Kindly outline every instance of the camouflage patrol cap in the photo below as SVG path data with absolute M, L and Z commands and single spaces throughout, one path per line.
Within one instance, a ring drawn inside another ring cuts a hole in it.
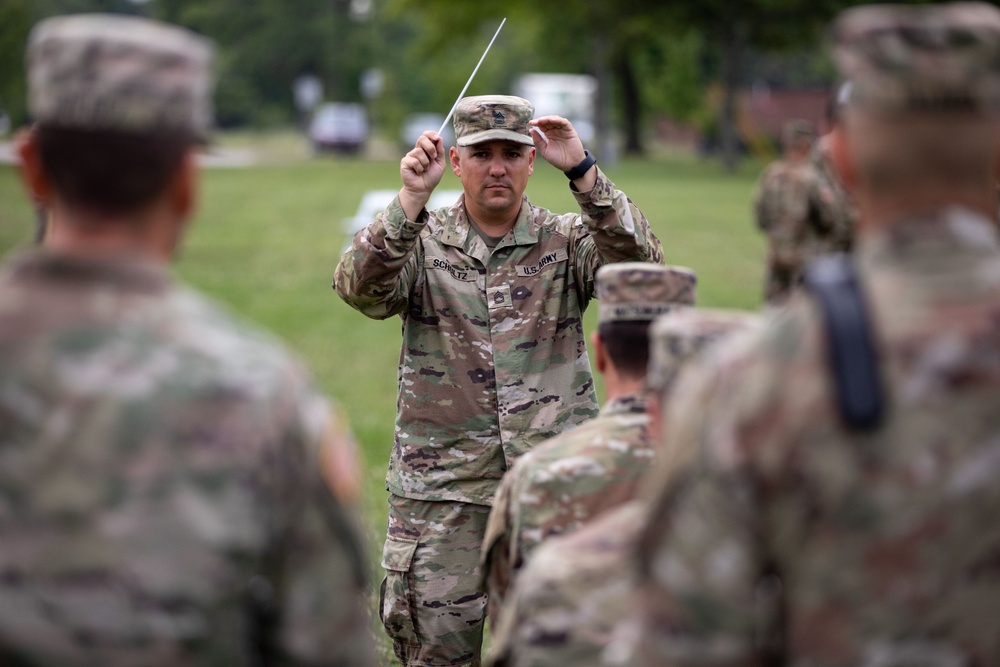
M 513 96 L 489 95 L 463 98 L 457 105 L 454 115 L 454 127 L 457 145 L 462 147 L 493 140 L 508 140 L 528 145 L 533 145 L 528 123 L 534 115 L 534 107 L 528 100 Z
M 646 379 L 646 390 L 663 396 L 670 391 L 684 362 L 712 343 L 732 334 L 758 327 L 762 321 L 759 315 L 737 310 L 709 309 L 681 309 L 658 318 L 653 323 L 650 330 L 650 354 Z
M 694 306 L 695 300 L 696 275 L 689 268 L 640 262 L 622 262 L 602 266 L 596 273 L 596 291 L 599 302 L 599 322 L 628 321 L 651 321 L 679 306 Z
M 1000 107 L 1000 11 L 982 2 L 920 6 L 878 5 L 858 7 L 844 12 L 834 25 L 831 32 L 834 59 L 842 76 L 850 82 L 847 105 L 883 112 L 996 112 Z
M 212 115 L 211 97 L 213 84 L 210 69 L 214 50 L 208 41 L 184 29 L 141 18 L 99 14 L 85 14 L 51 18 L 36 25 L 29 38 L 26 59 L 29 88 L 29 110 L 36 121 L 66 128 L 136 132 L 163 130 L 188 132 L 201 140 L 208 136 Z
M 812 139 L 816 137 L 816 130 L 815 126 L 811 121 L 803 119 L 793 119 L 786 122 L 783 127 L 783 137 L 786 142 L 791 142 L 801 137 Z

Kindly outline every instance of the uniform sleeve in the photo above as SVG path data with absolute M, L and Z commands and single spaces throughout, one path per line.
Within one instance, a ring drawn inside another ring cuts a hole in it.
M 486 528 L 481 554 L 481 569 L 484 589 L 488 595 L 488 614 L 493 618 L 498 618 L 497 614 L 503 605 L 510 587 L 515 565 L 512 558 L 511 527 L 512 474 L 517 464 L 503 477 L 496 493 Z
M 635 634 L 629 664 L 726 667 L 753 664 L 766 638 L 760 633 L 773 627 L 774 618 L 767 618 L 767 566 L 760 554 L 760 514 L 755 481 L 728 443 L 727 419 L 708 407 L 721 389 L 710 381 L 683 384 L 684 392 L 671 410 L 666 444 L 673 450 L 671 471 L 660 477 L 661 487 L 652 490 L 649 519 L 641 534 L 637 551 L 638 580 L 634 622 L 641 630 Z
M 274 461 L 274 497 L 269 500 L 275 509 L 268 562 L 256 585 L 251 584 L 251 598 L 256 602 L 262 654 L 283 665 L 342 665 L 372 667 L 376 664 L 365 601 L 368 565 L 363 553 L 361 535 L 353 497 L 359 475 L 354 458 L 354 443 L 344 420 L 332 414 L 325 399 L 308 392 L 297 400 L 296 418 L 287 431 L 278 460 Z
M 646 218 L 634 203 L 607 178 L 598 167 L 597 180 L 591 191 L 583 193 L 574 191 L 574 195 L 581 209 L 581 219 L 577 235 L 574 241 L 575 264 L 577 268 L 577 289 L 589 299 L 594 293 L 594 277 L 598 268 L 604 264 L 627 261 L 638 261 L 662 264 L 664 260 L 660 242 L 652 232 Z
M 572 638 L 566 627 L 572 608 L 571 600 L 567 596 L 567 583 L 564 574 L 576 564 L 571 561 L 567 562 L 563 553 L 551 543 L 542 546 L 532 561 L 528 563 L 509 593 L 508 599 L 497 615 L 491 616 L 493 630 L 491 647 L 486 662 L 487 667 L 535 667 L 580 664 L 575 660 L 566 660 L 566 644 Z
M 333 287 L 346 303 L 371 318 L 383 319 L 405 312 L 409 295 L 421 263 L 419 236 L 428 219 L 428 213 L 423 210 L 417 221 L 407 220 L 397 197 L 372 223 L 357 232 L 350 247 L 343 254 L 335 270 Z

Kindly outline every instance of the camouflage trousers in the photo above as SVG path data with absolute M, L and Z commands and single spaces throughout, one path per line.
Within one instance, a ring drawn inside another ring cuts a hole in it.
M 381 562 L 387 573 L 380 590 L 380 618 L 393 644 L 397 656 L 406 667 L 479 666 L 487 597 L 480 584 L 479 557 L 489 511 L 489 506 L 449 501 L 441 502 L 417 500 L 390 495 L 387 536 Z

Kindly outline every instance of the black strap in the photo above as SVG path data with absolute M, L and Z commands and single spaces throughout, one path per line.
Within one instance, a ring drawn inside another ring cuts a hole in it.
M 805 284 L 818 300 L 824 315 L 829 355 L 828 359 L 835 381 L 838 405 L 841 417 L 850 429 L 862 431 L 874 430 L 881 424 L 884 414 L 884 402 L 873 332 L 863 293 L 853 263 L 848 256 L 834 255 L 813 260 L 806 271 Z
M 587 150 L 585 150 L 585 157 L 581 162 L 571 169 L 563 172 L 570 181 L 580 178 L 585 175 L 594 164 L 596 164 L 596 158 Z

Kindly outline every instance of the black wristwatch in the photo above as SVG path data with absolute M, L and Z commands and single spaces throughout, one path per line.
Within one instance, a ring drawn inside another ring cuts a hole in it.
M 585 158 L 577 165 L 571 169 L 563 172 L 568 179 L 575 180 L 584 176 L 590 168 L 596 164 L 596 159 L 589 151 L 585 149 Z

